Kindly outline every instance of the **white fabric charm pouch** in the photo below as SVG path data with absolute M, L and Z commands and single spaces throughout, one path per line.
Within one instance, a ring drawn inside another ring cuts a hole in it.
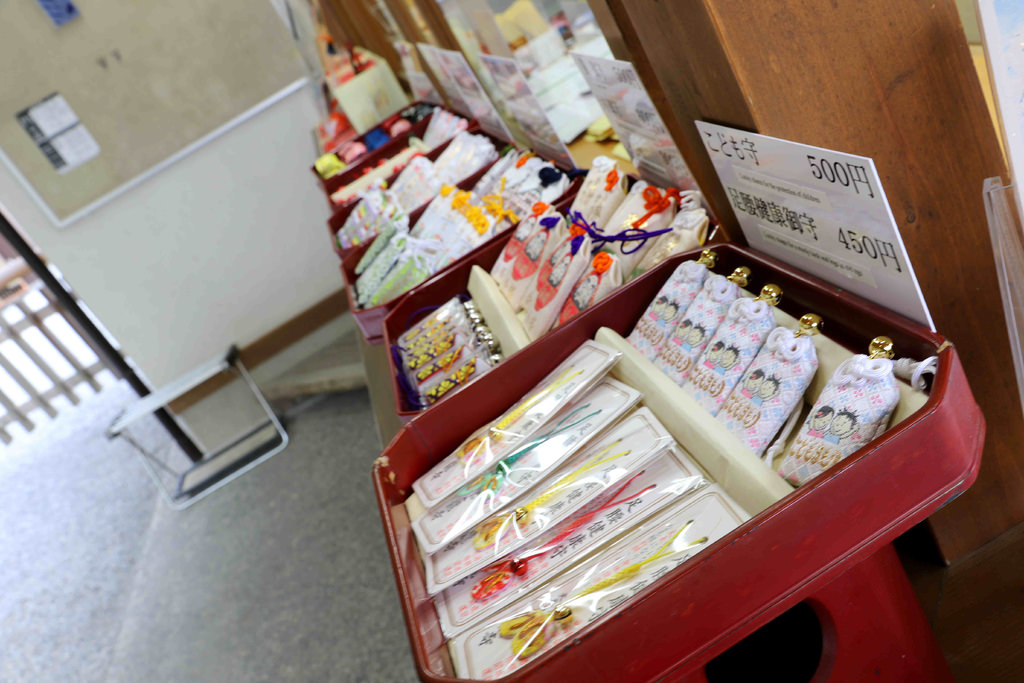
M 524 323 L 528 334 L 534 340 L 552 328 L 573 286 L 591 263 L 591 244 L 589 236 L 576 229 L 576 235 L 567 235 L 552 251 L 549 257 L 542 261 L 537 273 L 536 285 L 524 303 L 525 317 Z
M 781 464 L 778 473 L 796 486 L 803 484 L 868 443 L 887 428 L 889 419 L 899 400 L 899 388 L 893 372 L 892 341 L 886 337 L 877 337 L 871 342 L 869 355 L 857 354 L 840 364 L 818 398 Z
M 401 172 L 392 185 L 391 190 L 402 207 L 407 207 L 411 211 L 431 201 L 440 192 L 442 184 L 434 171 L 433 163 L 426 156 L 419 156 L 412 159 Z
M 766 284 L 757 298 L 740 297 L 732 302 L 724 320 L 693 367 L 683 387 L 713 416 L 718 413 L 731 391 L 764 344 L 769 334 L 776 326 L 774 308 L 781 299 L 782 291 L 776 284 Z
M 605 225 L 596 224 L 596 230 L 603 239 L 600 247 L 618 257 L 623 274 L 629 275 L 646 254 L 647 250 L 654 245 L 656 237 L 665 234 L 675 215 L 680 193 L 674 187 L 664 191 L 643 181 L 638 181 Z
M 716 417 L 732 433 L 757 455 L 761 456 L 799 404 L 818 367 L 818 358 L 813 338 L 821 324 L 821 318 L 814 314 L 806 314 L 800 318 L 800 329 L 796 331 L 778 326 L 769 334 L 764 346 L 733 389 Z
M 505 173 L 511 168 L 519 156 L 514 148 L 510 148 L 487 170 L 478 183 L 474 186 L 473 191 L 481 195 L 493 194 L 499 192 L 502 187 L 501 182 Z
M 579 313 L 586 310 L 594 304 L 600 301 L 623 284 L 622 274 L 615 257 L 605 252 L 598 252 L 592 259 L 590 269 L 585 271 L 573 287 L 560 312 L 555 326 L 565 323 Z
M 569 215 L 579 212 L 588 223 L 601 227 L 606 224 L 627 195 L 628 177 L 619 170 L 615 161 L 605 156 L 598 156 L 594 160 L 571 206 Z
M 685 261 L 679 265 L 660 290 L 639 320 L 627 340 L 649 360 L 654 361 L 660 353 L 665 339 L 675 328 L 680 319 L 699 292 L 710 271 L 718 260 L 716 254 L 710 250 L 704 250 L 698 260 Z
M 531 292 L 535 290 L 536 276 L 541 263 L 569 234 L 563 217 L 547 204 L 539 203 L 534 206 L 534 213 L 520 223 L 491 270 L 491 274 L 515 311 L 520 310 Z
M 669 225 L 670 231 L 655 238 L 631 273 L 625 274 L 628 279 L 632 279 L 650 270 L 675 254 L 699 247 L 704 244 L 710 222 L 705 209 L 700 206 L 700 193 L 696 191 L 682 192 L 680 206 L 675 217 Z M 698 197 L 694 206 L 694 194 Z
M 738 267 L 730 276 L 712 275 L 705 280 L 702 288 L 680 319 L 674 330 L 666 339 L 654 364 L 677 384 L 681 386 L 688 376 L 694 362 L 701 354 L 725 317 L 729 305 L 742 295 L 742 287 L 746 287 L 751 271 L 745 267 Z

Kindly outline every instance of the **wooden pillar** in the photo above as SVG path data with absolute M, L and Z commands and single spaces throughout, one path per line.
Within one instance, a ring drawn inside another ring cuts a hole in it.
M 426 40 L 413 16 L 404 0 L 384 0 L 384 2 L 396 22 L 406 41 L 413 43 L 422 42 Z
M 437 47 L 453 50 L 460 50 L 460 47 L 440 6 L 438 0 L 412 0 L 418 9 L 427 25 L 435 37 Z
M 958 559 L 1024 519 L 1024 426 L 988 234 L 981 190 L 983 178 L 1008 175 L 953 0 L 831 0 L 782 0 L 754 3 L 742 0 L 606 0 L 644 82 L 713 208 L 735 238 L 740 235 L 692 120 L 701 119 L 874 159 L 938 330 L 956 344 L 989 426 L 979 481 L 960 498 L 936 513 L 929 522 L 945 560 Z
M 401 73 L 401 64 L 399 56 L 385 30 L 378 22 L 363 0 L 322 0 L 325 14 L 332 13 L 345 35 L 356 45 L 371 51 L 382 57 L 397 75 Z

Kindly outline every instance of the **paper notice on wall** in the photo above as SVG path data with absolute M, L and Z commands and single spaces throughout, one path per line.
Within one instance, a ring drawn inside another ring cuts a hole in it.
M 473 118 L 475 118 L 483 130 L 492 135 L 514 144 L 514 138 L 475 74 L 462 53 L 454 50 L 438 50 L 436 52 L 440 66 L 454 82 Z
M 65 99 L 57 93 L 52 94 L 16 114 L 16 119 L 58 173 L 63 174 L 98 156 L 101 148 L 79 119 Z
M 697 188 L 695 180 L 653 104 L 632 64 L 622 61 L 590 56 L 573 51 L 572 56 L 628 153 L 641 176 L 650 183 L 662 187 L 674 187 L 687 190 Z
M 547 159 L 557 162 L 565 168 L 574 168 L 575 164 L 569 151 L 558 135 L 541 104 L 533 92 L 519 66 L 513 59 L 482 54 L 481 61 L 491 74 L 502 94 L 509 109 L 518 122 L 534 150 Z
M 851 155 L 699 121 L 695 122 L 747 240 L 752 247 L 934 329 L 932 321 L 872 159 Z

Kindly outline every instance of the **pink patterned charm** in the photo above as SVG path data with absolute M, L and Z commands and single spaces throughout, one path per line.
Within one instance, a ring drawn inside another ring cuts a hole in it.
M 734 388 L 716 417 L 721 422 L 759 457 L 763 453 L 801 400 L 819 364 L 812 336 L 798 336 L 790 329 L 777 327 L 769 334 L 764 346 Z
M 899 388 L 893 373 L 893 362 L 886 357 L 870 357 L 858 354 L 840 364 L 817 400 L 786 455 L 778 472 L 794 485 L 802 485 L 821 472 L 864 446 L 886 429 L 889 419 L 899 400 Z
M 628 337 L 628 341 L 653 363 L 660 353 L 667 337 L 675 328 L 681 318 L 700 291 L 715 261 L 714 252 L 705 249 L 700 260 L 686 261 L 680 264 L 659 291 Z
M 664 342 L 661 351 L 653 363 L 676 383 L 681 386 L 690 373 L 693 364 L 703 351 L 723 320 L 730 304 L 741 295 L 749 270 L 742 268 L 728 277 L 712 275 L 706 279 L 701 290 L 683 315 L 673 331 Z
M 712 415 L 717 414 L 732 390 L 765 342 L 775 325 L 773 302 L 761 297 L 754 299 L 742 297 L 732 302 L 725 319 L 692 369 L 683 387 Z

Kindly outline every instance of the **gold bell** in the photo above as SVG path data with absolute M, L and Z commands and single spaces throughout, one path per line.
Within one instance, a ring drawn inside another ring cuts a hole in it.
M 823 320 L 819 315 L 812 313 L 805 313 L 799 320 L 799 328 L 794 334 L 795 337 L 819 334 L 824 324 Z
M 777 306 L 783 294 L 781 287 L 770 283 L 763 286 L 758 297 L 756 297 L 756 300 L 764 301 L 772 306 Z
M 555 608 L 555 609 L 552 613 L 553 619 L 557 621 L 564 621 L 572 616 L 572 609 L 568 606 L 563 605 Z
M 882 336 L 877 336 L 870 343 L 868 353 L 868 357 L 872 359 L 890 359 L 894 357 L 893 342 L 890 337 Z
M 519 522 L 525 519 L 528 514 L 528 510 L 523 507 L 519 507 L 514 510 L 515 521 Z
M 746 287 L 748 283 L 751 272 L 749 268 L 742 266 L 737 268 L 726 278 L 730 281 L 741 287 Z
M 704 249 L 697 261 L 699 263 L 706 266 L 709 270 L 714 268 L 717 263 L 717 254 L 710 249 Z

